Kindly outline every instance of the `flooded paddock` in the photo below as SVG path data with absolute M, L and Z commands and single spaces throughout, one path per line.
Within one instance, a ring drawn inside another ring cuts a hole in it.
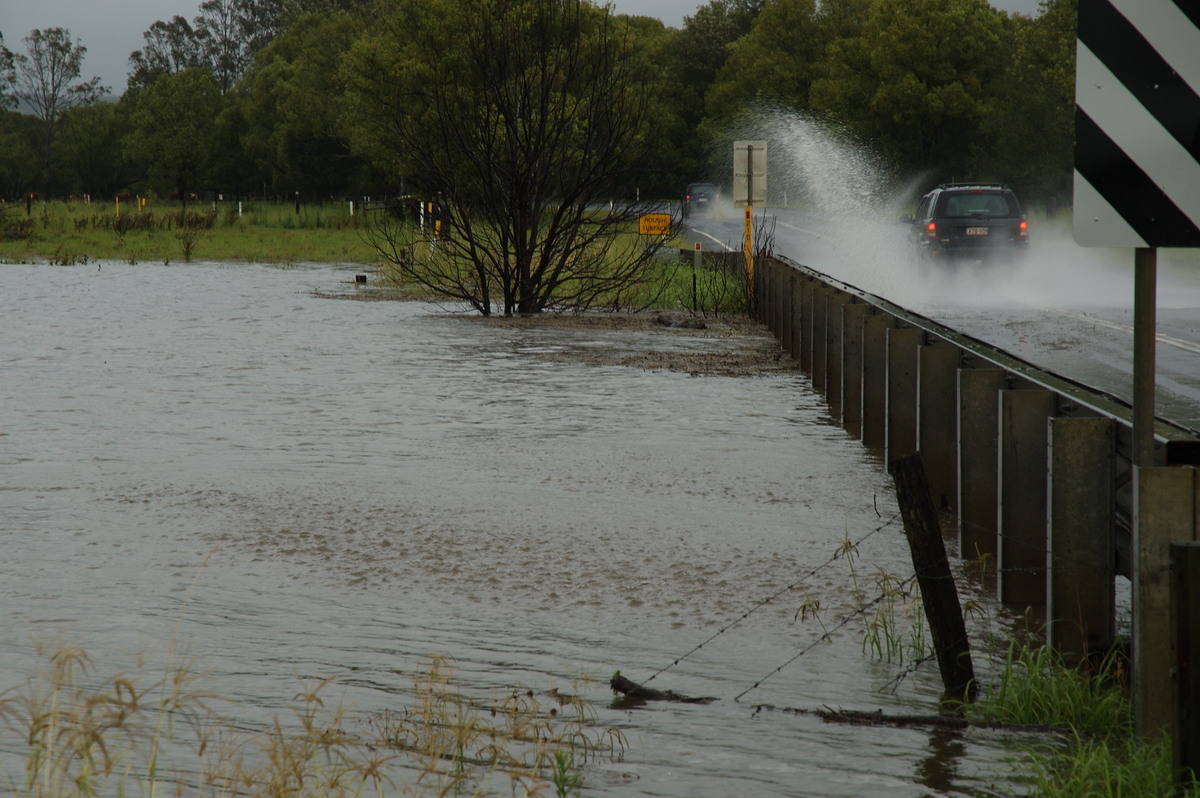
M 931 713 L 942 690 L 932 663 L 892 684 L 906 666 L 864 656 L 862 619 L 837 624 L 876 590 L 877 573 L 912 574 L 891 488 L 878 459 L 841 431 L 798 373 L 739 377 L 620 364 L 630 354 L 654 353 L 649 363 L 775 345 L 762 333 L 487 323 L 416 302 L 342 302 L 320 294 L 353 291 L 353 273 L 338 268 L 103 263 L 72 267 L 0 266 L 0 533 L 3 541 L 0 688 L 22 689 L 44 665 L 45 647 L 81 646 L 105 673 L 189 656 L 239 725 L 254 726 L 289 704 L 299 679 L 333 678 L 329 693 L 346 707 L 348 731 L 382 709 L 402 710 L 432 655 L 449 656 L 462 691 L 482 695 L 510 688 L 578 693 L 602 725 L 621 729 L 628 743 L 621 758 L 598 758 L 583 767 L 585 795 L 724 796 L 920 796 L 1011 791 L 1011 758 L 1025 742 L 984 733 L 841 726 L 756 705 Z M 616 702 L 607 682 L 615 669 L 638 682 L 666 668 L 650 686 L 720 699 L 709 705 Z M 828 562 L 846 540 L 861 541 L 854 557 Z M 22 743 L 2 741 L 11 769 Z

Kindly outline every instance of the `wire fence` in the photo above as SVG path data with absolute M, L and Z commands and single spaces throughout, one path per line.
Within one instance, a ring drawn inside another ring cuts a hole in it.
M 722 627 L 688 651 L 651 675 L 645 682 L 653 681 L 656 677 L 678 665 L 719 637 L 727 632 L 776 599 L 794 590 L 829 566 L 843 557 L 849 548 L 856 549 L 876 534 L 892 526 L 901 516 L 897 513 L 853 543 L 848 542 L 839 548 L 825 561 L 804 574 L 800 578 L 757 602 L 735 619 Z

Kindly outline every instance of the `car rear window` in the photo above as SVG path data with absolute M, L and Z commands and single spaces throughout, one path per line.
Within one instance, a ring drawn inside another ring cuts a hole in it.
M 966 218 L 978 215 L 991 216 L 1017 216 L 1018 212 L 1014 201 L 1008 194 L 992 192 L 965 192 L 943 195 L 943 203 L 942 216 L 949 218 Z

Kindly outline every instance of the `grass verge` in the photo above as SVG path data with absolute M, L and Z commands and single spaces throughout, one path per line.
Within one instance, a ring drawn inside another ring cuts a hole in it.
M 1029 747 L 1022 767 L 1029 776 L 1033 795 L 1049 798 L 1170 798 L 1174 796 L 1200 798 L 1200 785 L 1178 793 L 1173 779 L 1171 745 L 1168 738 L 1144 739 L 1135 735 L 1126 687 L 1128 674 L 1123 653 L 1113 650 L 1098 663 L 1069 668 L 1051 647 L 1010 644 L 995 682 L 984 688 L 980 701 L 963 709 L 968 716 L 976 719 L 1016 724 L 1064 727 L 1072 731 L 1067 742 Z
M 349 203 L 301 205 L 254 202 L 191 202 L 186 208 L 176 203 L 157 202 L 142 206 L 136 201 L 122 205 L 51 202 L 31 206 L 27 215 L 23 207 L 0 205 L 0 263 L 47 262 L 58 265 L 73 265 L 100 260 L 166 264 L 199 260 L 289 264 L 308 262 L 374 264 L 377 283 L 386 288 L 401 288 L 408 297 L 414 284 L 399 269 L 383 260 L 364 234 L 378 211 L 350 208 Z M 620 309 L 675 309 L 705 315 L 742 314 L 747 305 L 741 270 L 710 254 L 705 266 L 697 270 L 674 249 L 666 246 L 648 265 L 643 277 L 613 293 L 598 297 L 596 306 Z M 642 237 L 632 232 L 616 251 L 642 245 Z
M 229 201 L 191 203 L 187 207 L 165 202 L 145 206 L 51 202 L 32 207 L 30 215 L 9 206 L 0 227 L 0 262 L 48 261 L 62 266 L 98 260 L 168 263 L 198 259 L 275 263 L 316 262 L 374 263 L 379 257 L 360 235 L 369 213 L 360 209 L 351 215 L 349 204 L 295 205 Z

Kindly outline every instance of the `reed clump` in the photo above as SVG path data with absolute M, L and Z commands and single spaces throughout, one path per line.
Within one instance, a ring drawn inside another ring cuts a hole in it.
M 1031 783 L 1031 793 L 1046 798 L 1122 798 L 1127 795 L 1142 798 L 1197 798 L 1200 794 L 1200 786 L 1193 782 L 1191 786 L 1178 789 L 1172 776 L 1172 757 L 1170 741 L 1164 737 L 1148 741 L 1127 735 L 1108 738 L 1087 738 L 1076 736 L 1066 748 L 1047 746 L 1034 750 L 1026 767 Z
M 453 685 L 451 667 L 444 658 L 435 658 L 415 680 L 412 705 L 400 710 L 383 710 L 364 717 L 352 717 L 340 706 L 326 704 L 332 680 L 305 683 L 293 698 L 290 713 L 257 723 L 230 718 L 230 702 L 200 688 L 204 679 L 190 666 L 167 666 L 159 676 L 148 679 L 123 673 L 103 679 L 84 650 L 62 647 L 49 655 L 46 669 L 26 685 L 0 694 L 0 792 L 26 798 L 63 798 L 104 795 L 262 796 L 266 798 L 335 798 L 366 795 L 511 795 L 576 794 L 584 780 L 583 766 L 597 757 L 621 757 L 627 744 L 619 730 L 597 726 L 592 708 L 576 695 L 551 691 L 539 697 L 529 690 L 514 689 L 489 700 L 470 699 Z
M 1048 646 L 1014 642 L 1009 644 L 996 677 L 990 684 L 982 685 L 982 700 L 966 708 L 968 714 L 992 721 L 1019 724 L 1067 727 L 1087 736 L 1129 732 L 1131 726 L 1131 710 L 1125 687 L 1128 682 L 1127 664 L 1122 653 L 1116 648 L 1096 663 L 1086 663 L 1078 667 L 1069 667 L 1057 651 Z
M 979 700 L 954 707 L 970 720 L 1047 729 L 1046 742 L 1028 747 L 1016 767 L 1029 779 L 1030 794 L 1048 798 L 1175 798 L 1200 798 L 1200 784 L 1177 785 L 1173 776 L 1171 742 L 1166 736 L 1150 739 L 1137 736 L 1133 727 L 1126 652 L 1117 646 L 1103 656 L 1085 658 L 1079 665 L 1068 664 L 1056 650 L 1037 641 L 1044 635 L 1034 633 L 1023 640 L 988 645 L 983 657 L 994 664 L 994 676 L 981 685 Z M 849 564 L 853 600 L 859 604 L 863 623 L 863 655 L 891 663 L 910 663 L 910 669 L 931 658 L 918 588 L 880 568 L 868 584 L 862 581 L 856 569 L 857 549 L 847 538 L 835 555 Z M 968 601 L 963 610 L 968 614 L 986 619 L 988 614 L 978 602 Z M 808 615 L 808 604 L 796 616 Z
M 1008 644 L 995 678 L 983 687 L 979 702 L 963 707 L 964 714 L 977 720 L 1067 729 L 1068 738 L 1026 748 L 1027 757 L 1021 764 L 1033 787 L 1032 793 L 1047 798 L 1116 798 L 1135 795 L 1141 798 L 1168 798 L 1178 795 L 1193 798 L 1200 795 L 1197 785 L 1177 793 L 1172 774 L 1170 741 L 1165 738 L 1146 739 L 1135 735 L 1128 691 L 1128 668 L 1123 650 L 1115 648 L 1103 657 L 1071 666 L 1051 647 L 1027 642 Z

